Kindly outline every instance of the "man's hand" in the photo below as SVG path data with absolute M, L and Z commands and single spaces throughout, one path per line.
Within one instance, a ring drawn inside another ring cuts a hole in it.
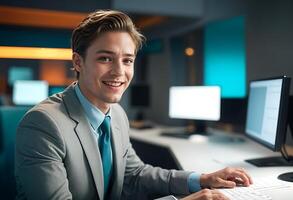
M 242 168 L 235 168 L 227 167 L 227 168 L 220 170 L 210 174 L 205 174 L 201 175 L 200 179 L 200 183 L 202 188 L 218 188 L 223 187 L 228 188 L 232 188 L 238 185 L 248 186 L 253 183 L 252 179 L 251 178 L 246 171 Z
M 180 200 L 228 200 L 228 198 L 217 190 L 204 189 L 200 191 L 192 194 Z

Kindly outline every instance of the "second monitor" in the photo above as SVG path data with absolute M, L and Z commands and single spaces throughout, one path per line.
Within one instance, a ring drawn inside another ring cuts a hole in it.
M 220 119 L 220 102 L 221 100 L 220 87 L 216 86 L 176 86 L 170 88 L 169 99 L 169 117 L 172 118 L 186 119 L 205 120 L 209 120 L 216 121 Z
M 200 134 L 207 135 L 205 123 L 207 121 L 217 121 L 220 119 L 221 103 L 221 91 L 219 86 L 175 86 L 170 88 L 169 93 L 169 117 L 175 119 L 184 119 L 193 120 L 195 123 L 195 130 L 188 131 L 188 129 L 185 133 L 171 134 L 169 135 L 172 136 L 184 138 L 188 138 L 192 134 Z

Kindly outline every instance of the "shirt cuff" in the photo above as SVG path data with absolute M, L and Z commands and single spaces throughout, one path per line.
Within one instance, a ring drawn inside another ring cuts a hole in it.
M 200 181 L 200 177 L 201 175 L 197 173 L 194 172 L 192 173 L 188 176 L 188 187 L 190 192 L 193 193 L 198 191 L 201 190 Z

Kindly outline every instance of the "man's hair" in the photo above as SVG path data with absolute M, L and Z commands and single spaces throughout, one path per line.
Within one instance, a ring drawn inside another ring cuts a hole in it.
M 135 44 L 136 48 L 135 53 L 141 48 L 142 44 L 145 39 L 143 35 L 139 33 L 134 24 L 128 15 L 119 11 L 109 10 L 98 10 L 91 13 L 73 30 L 71 41 L 72 51 L 78 53 L 81 57 L 85 59 L 86 55 L 87 48 L 91 45 L 93 41 L 101 35 L 106 32 L 125 32 L 129 33 Z M 77 73 L 77 79 L 79 76 L 79 72 L 75 72 Z

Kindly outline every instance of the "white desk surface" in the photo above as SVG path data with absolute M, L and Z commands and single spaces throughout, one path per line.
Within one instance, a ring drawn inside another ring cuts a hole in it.
M 130 132 L 130 137 L 143 141 L 160 145 L 169 146 L 184 170 L 195 171 L 201 173 L 207 173 L 222 169 L 228 166 L 245 168 L 254 179 L 265 177 L 272 181 L 276 181 L 278 175 L 287 172 L 293 172 L 293 167 L 256 167 L 244 161 L 245 159 L 249 159 L 273 156 L 280 156 L 280 153 L 274 152 L 259 144 L 247 138 L 243 135 L 226 133 L 222 131 L 211 129 L 210 131 L 214 133 L 213 136 L 208 139 L 206 137 L 196 136 L 188 140 L 170 137 L 161 136 L 160 133 L 165 132 L 174 132 L 183 131 L 183 128 L 175 128 L 157 127 L 159 128 L 141 130 L 131 129 Z M 270 192 L 265 192 L 268 194 L 275 200 L 293 200 L 293 183 L 289 183 L 285 183 L 292 186 L 289 188 L 275 189 Z M 238 140 L 231 142 L 228 138 L 240 138 L 244 139 L 244 142 L 239 142 Z

